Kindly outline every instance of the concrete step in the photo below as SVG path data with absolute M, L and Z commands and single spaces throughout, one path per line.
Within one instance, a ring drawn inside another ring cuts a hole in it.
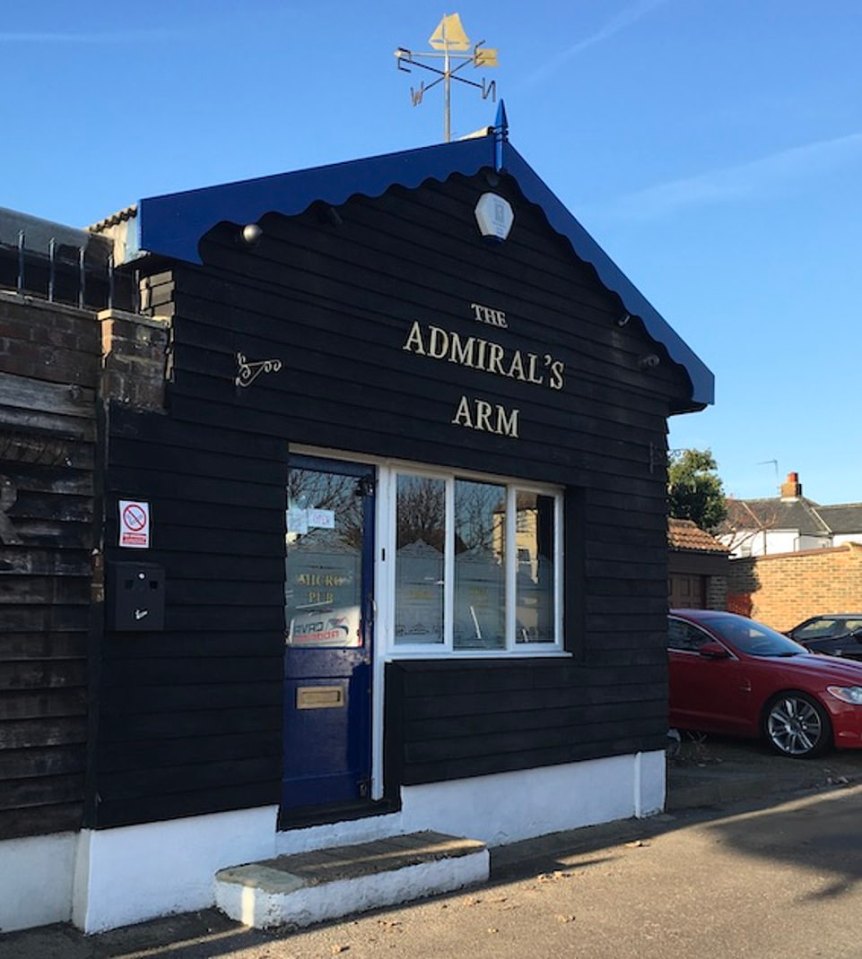
M 256 928 L 268 928 L 288 924 L 300 927 L 380 907 L 409 901 L 487 881 L 489 874 L 489 853 L 484 843 L 429 831 L 425 831 L 359 844 L 333 847 L 222 869 L 216 874 L 215 889 L 216 906 L 233 919 Z

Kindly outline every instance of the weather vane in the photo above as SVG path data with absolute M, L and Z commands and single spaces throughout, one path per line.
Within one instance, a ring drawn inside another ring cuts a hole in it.
M 483 100 L 489 97 L 496 101 L 496 81 L 478 83 L 456 74 L 471 63 L 474 67 L 498 67 L 497 50 L 485 48 L 483 40 L 472 47 L 458 14 L 445 14 L 429 39 L 433 51 L 419 52 L 400 47 L 395 52 L 398 69 L 409 73 L 414 66 L 435 74 L 439 78 L 426 85 L 422 80 L 417 88 L 411 87 L 411 98 L 414 106 L 420 105 L 426 92 L 442 82 L 444 91 L 444 140 L 448 143 L 451 139 L 451 81 L 455 80 L 481 90 Z M 443 61 L 442 68 L 423 62 L 426 59 Z

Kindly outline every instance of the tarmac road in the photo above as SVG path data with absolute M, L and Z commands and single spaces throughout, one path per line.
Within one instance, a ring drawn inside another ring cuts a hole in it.
M 846 755 L 826 766 L 792 764 L 793 776 L 822 779 L 816 788 L 789 798 L 763 794 L 742 804 L 683 810 L 654 818 L 583 829 L 495 851 L 491 885 L 304 931 L 256 932 L 230 922 L 215 911 L 180 916 L 87 938 L 64 926 L 0 936 L 0 959 L 307 959 L 336 956 L 352 959 L 387 956 L 486 959 L 577 957 L 592 959 L 765 959 L 862 957 L 859 910 L 862 873 L 862 784 L 862 755 Z M 772 758 L 756 751 L 751 762 L 725 758 L 712 764 L 735 763 L 745 776 L 771 769 Z M 690 762 L 697 775 L 713 772 L 703 751 Z

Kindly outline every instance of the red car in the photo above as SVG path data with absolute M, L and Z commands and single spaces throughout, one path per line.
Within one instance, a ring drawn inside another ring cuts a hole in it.
M 669 661 L 669 718 L 671 727 L 747 737 L 764 737 L 772 748 L 783 755 L 800 758 L 814 757 L 834 746 L 841 748 L 862 748 L 862 663 L 812 654 L 802 646 L 765 625 L 735 614 L 708 610 L 670 610 L 668 637 Z

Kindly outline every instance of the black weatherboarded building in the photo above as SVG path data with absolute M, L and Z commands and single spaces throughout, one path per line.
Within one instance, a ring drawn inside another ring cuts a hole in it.
M 712 376 L 507 142 L 504 115 L 484 138 L 150 199 L 100 226 L 141 281 L 141 311 L 168 332 L 163 405 L 146 409 L 129 397 L 106 403 L 102 441 L 105 613 L 92 645 L 89 754 L 84 819 L 77 850 L 73 908 L 76 922 L 89 931 L 210 903 L 216 868 L 265 856 L 429 828 L 497 844 L 575 826 L 658 811 L 664 803 L 667 418 L 712 403 Z

